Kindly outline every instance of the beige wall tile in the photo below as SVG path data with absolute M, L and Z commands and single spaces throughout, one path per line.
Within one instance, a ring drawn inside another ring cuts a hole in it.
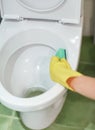
M 88 36 L 93 35 L 94 27 L 95 13 L 94 15 L 95 9 L 95 0 L 84 0 L 84 22 L 83 35 Z

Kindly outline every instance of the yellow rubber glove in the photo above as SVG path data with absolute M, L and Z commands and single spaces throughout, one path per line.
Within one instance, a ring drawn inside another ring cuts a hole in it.
M 67 82 L 68 79 L 74 77 L 76 77 L 81 75 L 83 75 L 78 72 L 73 70 L 72 70 L 71 66 L 69 64 L 66 60 L 67 59 L 61 58 L 63 59 L 59 59 L 59 58 L 55 56 L 51 58 L 50 67 L 50 75 L 52 80 L 56 82 L 57 82 L 65 87 L 70 90 L 74 91 L 73 88 L 71 88 Z

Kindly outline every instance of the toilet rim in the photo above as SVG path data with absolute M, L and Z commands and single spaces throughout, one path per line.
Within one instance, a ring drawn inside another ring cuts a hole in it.
M 66 93 L 67 90 L 64 87 L 57 83 L 49 90 L 42 94 L 41 95 L 30 98 L 23 98 L 14 96 L 10 93 L 7 91 L 6 90 L 3 86 L 1 82 L 0 83 L 0 99 L 1 103 L 5 105 L 7 107 L 14 110 L 24 112 L 34 111 L 42 109 L 47 107 L 52 104 Z

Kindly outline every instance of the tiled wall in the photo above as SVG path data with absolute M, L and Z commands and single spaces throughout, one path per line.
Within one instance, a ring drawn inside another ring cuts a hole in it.
M 0 2 L 0 14 L 1 12 L 1 0 Z
M 94 35 L 93 34 L 94 28 L 95 14 L 95 0 L 84 0 L 84 24 L 83 35 L 88 36 Z

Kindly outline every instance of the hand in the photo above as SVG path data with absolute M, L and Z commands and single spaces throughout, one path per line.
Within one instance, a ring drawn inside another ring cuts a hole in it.
M 65 87 L 70 90 L 74 91 L 72 87 L 71 89 L 71 85 L 70 87 L 69 84 L 67 82 L 68 79 L 71 78 L 76 77 L 81 75 L 79 72 L 72 70 L 71 66 L 69 64 L 66 60 L 67 59 L 61 58 L 63 59 L 59 59 L 59 58 L 55 56 L 51 58 L 50 67 L 50 75 L 52 80 L 56 82 L 57 82 Z

